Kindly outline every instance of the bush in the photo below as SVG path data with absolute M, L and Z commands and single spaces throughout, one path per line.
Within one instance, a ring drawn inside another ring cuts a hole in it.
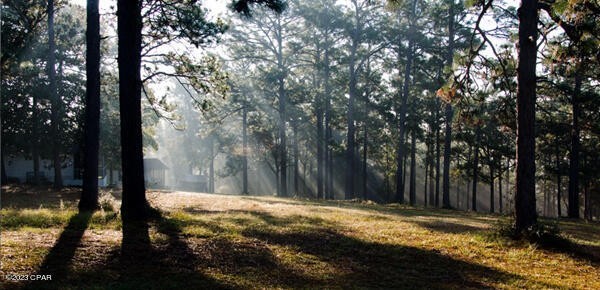
M 113 196 L 109 193 L 104 193 L 99 197 L 99 201 L 100 209 L 107 212 L 117 212 L 116 210 L 117 206 L 115 206 L 116 201 Z
M 557 221 L 553 220 L 547 221 L 539 221 L 531 227 L 520 232 L 516 229 L 514 219 L 503 219 L 498 221 L 494 227 L 492 236 L 499 238 L 509 238 L 513 240 L 525 240 L 531 243 L 535 243 L 543 246 L 557 248 L 563 248 L 570 247 L 570 242 L 564 237 L 562 235 Z

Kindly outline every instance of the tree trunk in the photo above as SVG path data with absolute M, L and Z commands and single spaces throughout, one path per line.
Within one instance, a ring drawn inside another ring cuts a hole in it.
M 243 155 L 242 164 L 243 168 L 242 175 L 243 183 L 242 194 L 247 195 L 249 194 L 248 185 L 248 156 L 247 144 L 248 140 L 247 133 L 247 105 L 245 102 L 242 111 L 242 127 L 243 149 Z
M 477 211 L 477 190 L 478 176 L 479 154 L 479 150 L 481 130 L 480 125 L 477 125 L 476 129 L 475 138 L 476 138 L 475 143 L 474 153 L 473 170 L 473 178 L 472 195 L 471 208 L 473 211 Z
M 499 208 L 499 213 L 502 214 L 503 212 L 503 199 L 502 174 L 503 173 L 500 167 L 500 170 L 498 178 L 498 190 Z M 501 161 L 500 164 L 502 163 Z
M 297 121 L 294 121 L 293 130 L 293 139 L 294 145 L 293 143 L 294 159 L 294 177 L 293 181 L 294 191 L 294 195 L 297 196 L 299 195 L 299 149 L 297 133 Z
M 412 66 L 414 50 L 414 41 L 413 37 L 414 28 L 413 21 L 416 9 L 417 0 L 412 0 L 409 18 L 409 29 L 410 31 L 408 39 L 408 46 L 406 52 L 406 60 L 404 72 L 404 76 L 399 117 L 399 136 L 397 152 L 396 192 L 395 195 L 395 202 L 404 203 L 404 190 L 405 186 L 404 179 L 405 172 L 402 164 L 405 157 L 405 143 L 404 139 L 406 132 L 406 125 L 407 103 L 410 85 L 412 70 Z
M 515 228 L 518 233 L 525 230 L 537 223 L 535 188 L 535 113 L 536 91 L 537 26 L 538 18 L 538 0 L 522 0 L 518 15 L 519 19 L 519 50 L 517 75 L 517 163 L 515 205 Z
M 363 181 L 362 179 L 363 191 L 362 189 L 363 194 L 363 198 L 364 200 L 368 200 L 369 199 L 368 192 L 368 166 L 367 162 L 368 154 L 368 127 L 365 122 L 363 137 L 363 148 L 362 173 Z M 365 117 L 366 119 L 366 114 Z
M 8 182 L 8 180 L 5 165 L 5 160 L 4 155 L 1 151 L 0 153 L 1 163 L 1 185 L 6 185 Z
M 84 136 L 84 163 L 82 193 L 79 205 L 79 210 L 94 210 L 98 208 L 98 175 L 99 153 L 100 111 L 100 39 L 99 6 L 98 0 L 87 0 L 87 7 L 86 53 L 86 98 L 85 113 Z M 112 170 L 112 165 L 111 163 L 110 182 L 113 185 Z
M 559 218 L 562 216 L 561 203 L 561 193 L 562 185 L 561 183 L 562 179 L 560 167 L 560 157 L 559 148 L 558 137 L 556 137 L 555 156 L 556 160 L 557 180 L 557 215 Z
M 577 65 L 577 69 L 575 77 L 575 86 L 573 95 L 571 99 L 572 110 L 573 114 L 572 118 L 571 139 L 570 164 L 569 173 L 569 199 L 568 216 L 571 218 L 580 218 L 579 209 L 580 209 L 579 202 L 579 167 L 580 159 L 579 155 L 580 149 L 580 132 L 579 119 L 581 112 L 579 97 L 581 89 L 583 68 L 583 65 L 580 61 Z
M 407 169 L 408 159 L 409 155 L 405 155 L 404 157 L 403 164 L 403 172 L 402 183 L 405 184 L 406 184 Z M 404 197 L 403 198 L 404 200 Z
M 55 54 L 56 48 L 55 43 L 54 20 L 54 0 L 48 0 L 47 4 L 48 30 L 48 53 L 47 66 L 49 99 L 51 100 L 51 125 L 52 147 L 53 164 L 54 174 L 54 181 L 53 185 L 56 190 L 62 188 L 62 163 L 60 157 L 60 143 L 61 139 L 58 135 L 59 133 L 60 101 L 57 93 L 56 74 L 55 62 L 56 58 Z
M 465 195 L 466 205 L 466 210 L 469 210 L 470 208 L 470 203 L 469 194 L 471 191 L 471 184 L 467 178 Z M 471 164 L 472 161 L 471 156 L 472 158 L 473 145 L 469 143 L 469 147 L 467 160 L 467 164 Z
M 511 208 L 512 208 L 512 205 L 510 204 L 511 198 L 510 179 L 510 160 L 511 159 L 507 158 L 507 162 L 506 181 L 506 185 L 507 191 L 506 189 L 507 203 L 508 203 L 507 206 Z
M 589 179 L 585 175 L 582 181 L 584 197 L 584 219 L 590 221 L 592 220 L 591 213 L 591 204 L 589 189 Z M 585 168 L 588 166 L 587 155 L 583 155 L 583 168 Z
M 323 198 L 323 190 L 324 162 L 323 126 L 323 119 L 322 98 L 319 98 L 315 101 L 317 102 L 316 117 L 317 127 L 316 125 L 317 137 L 317 183 L 317 198 L 319 199 Z
M 333 151 L 330 147 L 328 157 L 329 166 L 328 170 L 329 170 L 328 176 L 329 175 L 328 185 L 329 191 L 328 190 L 329 197 L 330 199 L 334 199 L 336 198 L 335 193 L 334 182 L 334 178 L 333 157 Z M 332 136 L 332 128 L 329 128 L 328 132 L 330 137 Z
M 442 198 L 442 202 L 443 208 L 451 208 L 450 201 L 450 172 L 451 152 L 452 130 L 452 126 L 453 110 L 452 105 L 448 103 L 446 106 L 446 117 L 445 115 L 446 123 L 444 144 L 443 179 L 443 183 L 442 187 L 443 189 Z
M 489 164 L 490 174 L 490 213 L 494 213 L 495 211 L 495 195 L 494 197 L 495 191 L 494 172 L 492 163 Z
M 354 196 L 354 188 L 356 164 L 355 147 L 354 104 L 355 100 L 358 94 L 357 89 L 356 55 L 359 43 L 357 28 L 354 28 L 352 40 L 351 50 L 349 64 L 349 73 L 350 77 L 349 82 L 349 92 L 347 116 L 347 136 L 346 159 L 345 192 L 345 199 L 352 199 Z M 359 23 L 356 24 L 358 27 Z
M 277 52 L 278 76 L 279 113 L 279 138 L 280 142 L 279 146 L 280 170 L 280 187 L 279 196 L 288 196 L 287 189 L 288 191 L 287 182 L 287 143 L 286 132 L 287 112 L 286 114 L 287 97 L 285 91 L 285 69 L 283 61 L 283 43 L 281 21 L 279 14 L 277 17 L 277 31 L 278 29 L 277 38 Z
M 31 147 L 33 166 L 33 185 L 40 185 L 41 180 L 40 175 L 39 167 L 40 161 L 39 147 L 40 143 L 39 136 L 38 107 L 37 109 L 38 100 L 35 94 L 32 99 L 32 137 L 31 135 L 33 141 Z
M 326 46 L 324 53 L 324 60 L 323 67 L 324 65 L 323 77 L 325 101 L 325 141 L 324 143 L 325 175 L 324 181 L 325 185 L 325 190 L 323 197 L 327 199 L 333 199 L 333 179 L 332 175 L 333 167 L 331 160 L 332 154 L 330 146 L 332 140 L 331 127 L 331 89 L 329 81 L 330 77 L 329 62 L 329 41 L 328 35 L 325 36 Z
M 432 151 L 431 153 L 429 163 L 429 169 L 430 167 L 429 174 L 429 203 L 431 206 L 435 206 L 435 198 L 434 177 L 434 170 L 433 153 Z M 433 143 L 432 145 L 431 143 L 431 150 L 433 151 L 434 147 Z
M 414 129 L 411 133 L 411 151 L 410 172 L 409 195 L 409 201 L 411 206 L 417 205 L 416 204 L 416 132 Z
M 436 116 L 438 116 L 436 119 L 436 139 L 435 143 L 436 155 L 435 187 L 435 206 L 439 208 L 440 202 L 440 161 L 441 157 L 440 142 L 441 144 L 440 132 L 439 115 L 440 108 L 439 99 L 436 99 Z
M 459 199 L 460 193 L 460 177 L 456 179 L 456 208 L 459 209 L 460 209 L 460 197 Z M 460 161 L 457 162 L 457 167 L 460 168 Z
M 447 103 L 445 106 L 445 135 L 444 144 L 443 179 L 443 208 L 451 208 L 450 201 L 450 165 L 452 134 L 452 123 L 454 111 L 451 103 Z M 448 6 L 448 33 L 449 37 L 446 60 L 447 66 L 451 68 L 453 64 L 454 48 L 454 25 L 455 21 L 454 6 L 454 1 L 449 1 Z M 458 201 L 456 206 L 458 207 Z
M 281 182 L 280 167 L 277 165 L 279 164 L 276 160 L 275 166 L 276 184 L 277 195 L 279 196 L 281 192 Z
M 209 177 L 208 192 L 210 193 L 214 193 L 215 191 L 215 180 L 214 161 L 215 157 L 216 157 L 214 153 L 214 136 L 211 135 L 210 138 L 209 146 L 210 146 L 209 152 L 210 156 L 209 167 Z
M 424 206 L 427 207 L 428 205 L 428 192 L 427 194 L 428 184 L 429 166 L 430 160 L 429 162 L 431 151 L 431 147 L 427 139 L 429 139 L 430 138 L 426 138 L 426 144 L 425 163 L 425 176 L 423 196 L 424 196 Z
M 121 127 L 122 169 L 123 173 L 122 178 L 123 187 L 121 211 L 123 220 L 145 220 L 147 216 L 147 209 L 148 205 L 145 194 L 143 152 L 141 106 L 141 81 L 140 77 L 142 21 L 141 16 L 141 0 L 118 0 L 118 56 L 119 78 L 119 92 Z
M 433 143 L 433 137 L 432 135 L 430 146 L 429 144 L 430 149 L 430 153 L 429 166 L 430 170 L 429 171 L 429 203 L 431 206 L 435 206 L 435 198 L 434 177 L 434 161 L 433 161 L 435 145 Z

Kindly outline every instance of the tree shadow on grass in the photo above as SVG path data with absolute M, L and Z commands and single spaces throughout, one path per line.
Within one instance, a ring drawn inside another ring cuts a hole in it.
M 41 275 L 52 275 L 52 281 L 30 281 L 21 287 L 17 284 L 12 288 L 35 289 L 190 289 L 226 289 L 230 287 L 200 273 L 195 267 L 200 260 L 180 237 L 180 229 L 163 227 L 167 220 L 161 216 L 155 216 L 151 221 L 123 221 L 121 246 L 107 244 L 103 242 L 100 253 L 84 253 L 84 255 L 76 255 L 77 248 L 81 246 L 83 234 L 88 226 L 92 215 L 91 213 L 80 213 L 72 217 L 55 244 L 45 258 L 38 272 Z M 167 240 L 163 242 L 152 242 L 150 235 L 150 225 L 155 225 L 160 233 L 167 236 Z M 102 257 L 89 258 L 85 255 L 100 254 Z
M 364 211 L 368 213 L 379 214 L 385 214 L 394 216 L 409 217 L 433 217 L 442 218 L 446 217 L 453 218 L 466 218 L 478 221 L 489 221 L 489 218 L 476 213 L 449 209 L 432 208 L 414 207 L 406 205 L 396 204 L 387 204 L 369 203 L 361 201 L 335 200 L 296 199 L 284 198 L 277 198 L 267 199 L 259 197 L 249 196 L 242 196 L 241 199 L 261 202 L 274 205 L 278 204 L 293 205 L 299 205 L 319 207 L 331 207 Z
M 295 281 L 293 285 L 318 285 L 319 281 L 287 269 L 274 254 L 265 243 L 238 239 L 227 236 L 218 236 L 208 239 L 183 235 L 181 225 L 186 223 L 179 220 L 160 214 L 153 219 L 151 223 L 159 233 L 166 236 L 166 243 L 158 243 L 157 248 L 152 256 L 156 260 L 152 263 L 165 271 L 167 276 L 178 276 L 183 285 L 166 284 L 166 288 L 173 289 L 178 289 L 191 286 L 195 289 L 242 288 L 255 287 L 272 287 L 278 285 L 289 285 L 290 281 Z M 209 227 L 213 231 L 223 233 L 227 231 L 216 224 L 195 220 L 189 225 Z M 229 281 L 218 281 L 201 273 L 207 271 L 219 275 L 225 275 Z M 272 275 L 275 271 L 279 275 Z M 156 267 L 151 270 L 156 272 Z
M 509 284 L 515 281 L 526 282 L 533 286 L 544 288 L 557 288 L 557 286 L 529 280 L 520 276 L 504 272 L 485 266 L 471 263 L 446 256 L 434 250 L 427 250 L 409 246 L 383 244 L 361 240 L 338 232 L 332 228 L 322 227 L 317 227 L 303 231 L 291 230 L 282 227 L 277 230 L 262 228 L 250 228 L 242 232 L 244 236 L 266 242 L 268 244 L 277 245 L 291 248 L 303 253 L 315 256 L 326 262 L 334 268 L 338 268 L 338 276 L 328 281 L 323 281 L 324 285 L 347 288 L 474 288 L 490 288 L 497 284 Z M 276 285 L 280 287 L 293 286 L 295 285 Z M 278 222 L 275 224 L 285 224 L 285 222 Z M 273 220 L 272 216 L 265 220 Z
M 123 221 L 123 237 L 121 247 L 120 256 L 113 258 L 117 262 L 114 266 L 118 271 L 117 279 L 108 283 L 109 289 L 227 289 L 227 286 L 203 274 L 196 269 L 198 259 L 195 253 L 181 237 L 181 231 L 177 224 L 170 221 L 157 211 L 153 213 L 149 221 Z M 150 233 L 151 226 L 166 237 L 166 241 L 157 241 L 151 242 Z
M 53 280 L 60 280 L 65 279 L 70 271 L 70 266 L 76 251 L 81 242 L 83 235 L 89 224 L 93 213 L 89 212 L 79 212 L 79 213 L 71 217 L 68 223 L 54 245 L 46 256 L 40 267 L 38 273 L 35 275 L 51 275 Z M 38 280 L 40 281 L 32 281 L 23 288 L 27 289 L 42 289 L 51 286 L 48 281 Z
M 445 221 L 412 221 L 410 222 L 432 231 L 450 234 L 457 234 L 466 233 L 481 232 L 487 230 L 487 229 L 479 227 L 463 224 Z
M 536 282 L 520 276 L 503 272 L 496 269 L 451 258 L 436 251 L 400 245 L 392 245 L 365 241 L 340 232 L 337 225 L 316 220 L 298 220 L 298 216 L 279 217 L 260 212 L 246 212 L 267 225 L 257 226 L 251 223 L 244 224 L 241 236 L 218 235 L 211 239 L 199 238 L 183 234 L 182 227 L 185 221 L 160 214 L 156 215 L 148 222 L 124 222 L 121 248 L 115 245 L 101 263 L 73 269 L 68 266 L 79 242 L 60 242 L 64 240 L 80 240 L 90 217 L 84 222 L 85 226 L 73 219 L 73 226 L 67 226 L 61 237 L 43 265 L 59 265 L 55 268 L 71 276 L 68 280 L 55 284 L 44 284 L 32 289 L 54 288 L 79 289 L 214 289 L 237 288 L 494 288 L 499 284 L 518 285 L 541 288 L 559 288 L 558 286 Z M 68 228 L 81 231 L 78 238 L 74 233 L 66 234 Z M 233 215 L 229 221 L 226 215 L 224 221 L 232 222 L 241 217 Z M 62 253 L 58 245 L 67 250 Z
M 581 244 L 567 238 L 561 235 L 555 235 L 543 234 L 543 235 L 532 240 L 531 242 L 537 244 L 539 248 L 551 252 L 569 255 L 573 259 L 593 264 L 593 265 L 600 268 L 600 247 L 595 245 Z

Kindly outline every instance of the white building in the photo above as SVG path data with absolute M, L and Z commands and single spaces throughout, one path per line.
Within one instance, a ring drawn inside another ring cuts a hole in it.
M 31 159 L 20 156 L 5 156 L 5 166 L 7 178 L 10 180 L 18 180 L 20 183 L 33 182 L 33 160 Z M 63 185 L 68 186 L 82 186 L 82 164 L 76 161 L 73 155 L 63 156 L 62 168 L 61 172 L 63 180 Z M 42 183 L 51 183 L 54 179 L 53 161 L 41 158 L 39 166 L 40 178 Z M 99 186 L 104 187 L 109 185 L 108 169 L 104 168 L 101 163 L 99 170 Z M 116 181 L 120 183 L 120 176 L 118 171 L 113 171 L 113 181 Z

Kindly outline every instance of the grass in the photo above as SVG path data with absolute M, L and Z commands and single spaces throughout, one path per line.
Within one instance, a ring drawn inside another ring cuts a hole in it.
M 88 215 L 76 213 L 77 194 L 42 190 L 37 193 L 22 193 L 31 189 L 2 190 L 2 207 L 1 274 L 53 274 L 51 282 L 13 281 L 1 280 L 5 288 L 48 289 L 121 289 L 144 288 L 152 289 L 207 288 L 245 289 L 253 288 L 407 288 L 600 289 L 600 224 L 577 221 L 560 221 L 559 226 L 571 246 L 561 249 L 507 239 L 494 235 L 493 226 L 505 217 L 436 209 L 354 202 L 300 200 L 269 197 L 247 197 L 176 192 L 153 192 L 148 194 L 149 201 L 162 212 L 146 224 L 122 224 L 117 212 L 107 210 Z

